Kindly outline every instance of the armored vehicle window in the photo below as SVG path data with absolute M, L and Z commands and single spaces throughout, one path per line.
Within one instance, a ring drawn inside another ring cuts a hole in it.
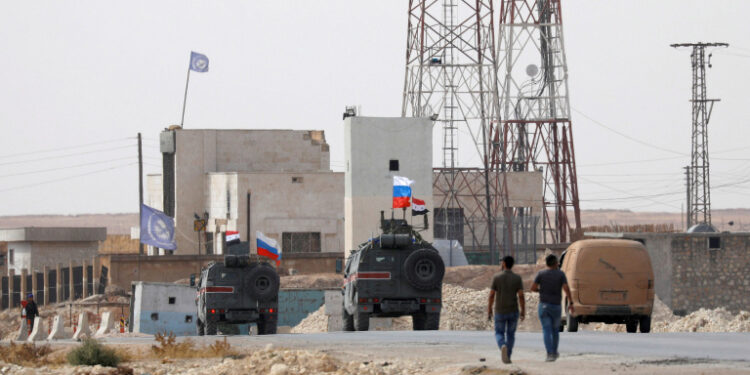
M 219 280 L 226 281 L 236 281 L 237 279 L 237 274 L 233 272 L 221 272 L 217 275 L 219 276 Z
M 393 256 L 375 256 L 371 258 L 373 259 L 372 260 L 379 264 L 391 264 L 395 262 L 395 257 Z

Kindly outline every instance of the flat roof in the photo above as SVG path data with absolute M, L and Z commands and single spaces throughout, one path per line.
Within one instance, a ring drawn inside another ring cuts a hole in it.
M 106 239 L 106 227 L 22 227 L 24 228 L 0 229 L 0 242 L 30 242 L 34 241 L 49 242 L 80 242 L 103 241 Z

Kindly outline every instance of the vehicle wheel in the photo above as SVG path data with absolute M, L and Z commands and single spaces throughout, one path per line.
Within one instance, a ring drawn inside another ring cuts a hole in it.
M 642 333 L 649 333 L 651 328 L 651 316 L 649 315 L 645 315 L 640 317 L 639 321 L 640 331 Z
M 440 320 L 440 314 L 439 312 L 437 313 L 426 313 L 425 318 L 424 329 L 427 330 L 439 330 Z
M 414 287 L 421 290 L 427 290 L 439 288 L 442 282 L 445 271 L 445 267 L 441 257 L 435 250 L 424 248 L 412 252 L 406 259 L 404 263 L 404 273 L 408 282 Z
M 566 321 L 567 331 L 570 332 L 577 332 L 578 330 L 578 319 L 570 314 L 566 314 Z
M 205 334 L 205 328 L 203 324 L 202 324 L 200 320 L 197 320 L 196 326 L 197 328 L 197 332 L 198 336 L 204 336 Z
M 632 318 L 626 322 L 626 331 L 629 333 L 633 333 L 637 332 L 638 322 L 638 320 Z
M 355 330 L 354 323 L 354 319 L 352 315 L 347 312 L 345 308 L 342 307 L 343 330 L 344 331 L 350 332 Z
M 357 311 L 354 315 L 353 318 L 354 322 L 354 326 L 357 331 L 368 331 L 369 329 L 369 313 L 365 313 Z
M 207 321 L 205 324 L 205 334 L 208 335 L 216 335 L 217 333 L 217 326 L 216 322 Z
M 412 314 L 412 318 L 413 328 L 414 331 L 425 330 L 426 317 L 424 312 L 419 312 Z
M 270 316 L 265 315 L 261 315 L 257 321 L 258 335 L 276 334 L 277 330 L 277 321 Z
M 271 266 L 264 264 L 253 268 L 252 268 L 248 277 L 248 289 L 251 295 L 259 300 L 264 301 L 272 300 L 277 297 L 280 283 L 279 275 L 276 272 Z

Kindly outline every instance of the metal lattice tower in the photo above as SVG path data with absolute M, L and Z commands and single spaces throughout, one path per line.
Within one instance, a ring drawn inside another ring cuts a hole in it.
M 492 129 L 492 143 L 500 146 L 493 149 L 492 167 L 517 171 L 542 170 L 544 182 L 543 197 L 543 212 L 535 214 L 542 217 L 544 240 L 555 242 L 565 242 L 577 239 L 580 235 L 580 213 L 575 159 L 568 93 L 566 57 L 564 49 L 560 0 L 503 0 L 500 12 L 497 56 L 501 115 L 502 121 Z M 515 217 L 532 214 L 528 208 L 517 208 L 514 213 Z M 574 218 L 568 218 L 569 210 Z
M 688 228 L 696 224 L 711 224 L 710 182 L 708 144 L 708 126 L 714 103 L 720 101 L 719 99 L 707 99 L 706 82 L 706 48 L 717 47 L 728 47 L 728 43 L 685 43 L 669 45 L 674 48 L 688 47 L 692 49 L 691 57 L 692 71 L 692 130 L 691 161 L 688 172 L 688 207 L 687 224 Z M 711 67 L 710 59 L 712 54 L 708 54 L 708 67 Z
M 497 184 L 490 186 L 491 180 L 488 175 L 489 159 L 488 132 L 492 124 L 498 121 L 495 43 L 492 0 L 461 1 L 457 0 L 409 0 L 409 8 L 405 82 L 403 95 L 402 116 L 431 117 L 441 126 L 443 143 L 443 168 L 437 171 L 439 175 L 436 179 L 445 181 L 445 197 L 434 205 L 447 215 L 448 209 L 462 210 L 460 215 L 478 243 L 489 243 L 491 255 L 496 239 L 493 230 L 493 212 L 498 212 L 503 197 Z M 472 138 L 462 144 L 471 145 L 467 150 L 461 150 L 461 158 L 470 162 L 478 156 L 480 166 L 474 165 L 476 172 L 484 174 L 484 189 L 480 192 L 473 192 L 470 199 L 483 201 L 470 209 L 462 208 L 457 179 L 461 172 L 459 168 L 459 147 L 457 135 L 459 131 Z M 436 223 L 441 220 L 436 211 Z M 450 233 L 446 233 L 446 238 L 454 238 Z

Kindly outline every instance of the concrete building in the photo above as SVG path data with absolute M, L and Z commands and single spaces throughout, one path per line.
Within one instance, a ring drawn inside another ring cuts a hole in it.
M 176 335 L 194 335 L 196 331 L 197 312 L 195 303 L 196 289 L 187 285 L 164 283 L 134 282 L 132 286 L 131 315 L 131 321 L 133 325 L 132 332 L 154 334 L 161 332 L 172 332 Z
M 403 176 L 415 181 L 411 187 L 413 196 L 425 201 L 426 207 L 433 208 L 432 132 L 433 122 L 428 118 L 395 118 L 354 116 L 344 119 L 345 145 L 345 162 L 346 166 L 344 202 L 345 218 L 345 255 L 357 248 L 358 244 L 379 233 L 380 221 L 380 211 L 387 211 L 387 217 L 391 215 L 394 176 Z M 423 239 L 433 241 L 433 230 L 422 232 Z M 396 217 L 403 217 L 400 209 L 394 213 Z M 411 219 L 411 211 L 407 209 L 407 219 Z
M 750 305 L 750 233 L 736 233 L 725 232 L 721 233 L 586 233 L 586 238 L 619 238 L 635 240 L 643 243 L 649 253 L 655 276 L 655 292 L 659 298 L 679 315 L 684 315 L 702 308 L 716 308 L 723 307 L 731 311 L 747 310 Z
M 60 263 L 68 265 L 72 262 L 79 264 L 84 261 L 89 261 L 97 255 L 100 242 L 106 240 L 106 228 L 65 228 L 43 227 L 28 227 L 13 229 L 0 229 L 0 242 L 5 242 L 7 250 L 5 259 L 7 272 L 13 271 L 19 275 L 23 269 L 29 272 L 40 272 L 46 267 L 55 267 Z
M 327 252 L 338 253 L 343 251 L 343 174 L 330 171 L 329 148 L 322 131 L 276 130 L 207 130 L 179 129 L 165 130 L 160 137 L 164 172 L 162 176 L 147 175 L 148 203 L 175 218 L 176 255 L 223 253 L 224 233 L 228 230 L 238 230 L 242 239 L 255 243 L 255 232 L 260 231 L 278 241 L 285 255 L 292 253 Z M 195 215 L 206 220 L 205 234 L 194 231 Z

